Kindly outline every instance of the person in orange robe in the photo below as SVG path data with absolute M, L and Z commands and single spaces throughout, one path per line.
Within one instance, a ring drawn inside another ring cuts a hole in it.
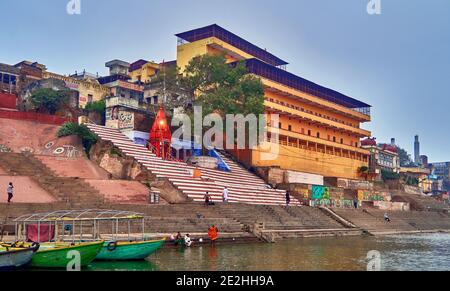
M 218 238 L 218 231 L 217 227 L 213 225 L 213 226 L 210 227 L 208 231 L 208 236 L 211 241 L 211 243 L 214 243 Z

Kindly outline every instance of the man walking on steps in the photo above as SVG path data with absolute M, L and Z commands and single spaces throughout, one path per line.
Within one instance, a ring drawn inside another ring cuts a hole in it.
M 223 202 L 226 203 L 228 202 L 228 197 L 229 191 L 227 187 L 225 187 L 223 191 Z
M 289 191 L 286 191 L 286 198 L 285 196 L 286 202 L 286 207 L 288 207 L 290 203 L 290 195 Z
M 12 198 L 13 198 L 13 184 L 14 183 L 10 182 L 7 188 L 8 201 L 7 199 L 8 204 L 10 203 Z

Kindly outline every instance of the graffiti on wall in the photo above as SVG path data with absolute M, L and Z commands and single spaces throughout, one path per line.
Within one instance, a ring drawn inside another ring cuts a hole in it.
M 52 141 L 45 144 L 44 149 L 44 153 L 58 156 L 63 158 L 72 159 L 78 158 L 83 156 L 82 152 L 72 145 L 67 145 L 59 146 L 55 147 L 55 143 L 56 142 Z
M 0 152 L 3 153 L 9 153 L 13 151 L 7 146 L 3 144 L 0 144 Z
M 363 201 L 391 201 L 391 196 L 388 192 L 374 191 L 362 190 L 358 190 L 358 200 Z
M 121 112 L 120 112 L 118 117 L 119 125 L 119 129 L 133 129 L 134 127 L 134 114 L 131 112 L 123 111 Z

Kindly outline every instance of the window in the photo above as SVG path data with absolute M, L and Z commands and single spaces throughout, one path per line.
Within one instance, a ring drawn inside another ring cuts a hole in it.
M 279 129 L 282 129 L 282 124 L 283 123 L 279 122 Z
M 320 138 L 320 132 L 317 132 L 317 138 Z
M 329 134 L 327 137 L 328 142 L 329 141 L 330 141 L 331 138 Z
M 88 94 L 87 102 L 90 103 L 94 102 L 93 101 L 93 95 L 92 94 Z
M 9 84 L 10 80 L 10 75 L 6 74 L 4 74 L 3 77 L 3 83 L 8 84 Z
M 304 128 L 301 128 L 301 133 L 304 134 L 305 132 Z
M 153 103 L 151 104 L 158 104 L 158 96 L 153 96 Z
M 340 141 L 341 144 L 345 143 L 344 142 L 343 138 L 341 138 Z
M 337 137 L 333 136 L 333 142 L 336 142 L 336 138 Z
M 311 130 L 308 130 L 308 135 L 311 136 Z
M 292 131 L 292 125 L 289 125 L 288 128 L 289 131 Z

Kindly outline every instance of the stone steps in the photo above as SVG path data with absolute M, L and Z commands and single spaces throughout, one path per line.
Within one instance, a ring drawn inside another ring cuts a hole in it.
M 28 176 L 38 183 L 40 187 L 47 191 L 60 201 L 72 203 L 83 201 L 83 203 L 90 203 L 94 206 L 104 203 L 104 199 L 101 194 L 82 179 L 63 177 L 59 177 L 44 164 L 32 155 L 28 155 L 12 153 L 0 153 L 0 162 L 8 174 L 20 176 Z
M 201 168 L 202 178 L 193 178 L 190 172 L 195 168 L 184 163 L 180 162 L 163 160 L 157 157 L 149 150 L 144 147 L 135 144 L 118 130 L 91 124 L 87 124 L 88 128 L 103 140 L 112 142 L 114 146 L 127 156 L 131 157 L 139 163 L 144 166 L 154 175 L 158 178 L 163 178 L 167 179 L 180 191 L 196 202 L 202 202 L 207 191 L 216 203 L 222 200 L 222 194 L 224 187 L 229 187 L 229 202 L 234 203 L 262 204 L 273 205 L 281 205 L 285 203 L 285 192 L 281 190 L 270 189 L 263 180 L 232 161 L 227 161 L 231 169 L 231 172 L 227 172 L 216 170 Z M 291 200 L 292 205 L 300 204 L 295 198 Z

